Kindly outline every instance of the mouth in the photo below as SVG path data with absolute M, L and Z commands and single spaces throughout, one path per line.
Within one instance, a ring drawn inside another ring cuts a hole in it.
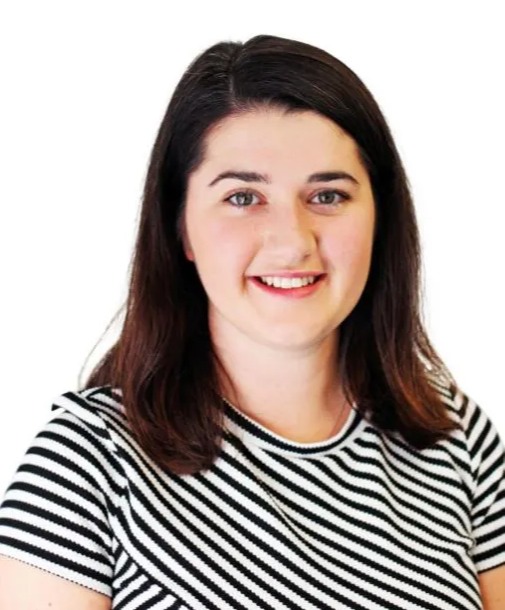
M 271 286 L 263 282 L 259 276 L 254 276 L 249 278 L 252 283 L 268 293 L 276 296 L 294 298 L 300 298 L 310 296 L 320 289 L 321 283 L 322 285 L 327 274 L 321 274 L 316 276 L 313 282 L 304 286 L 284 288 Z

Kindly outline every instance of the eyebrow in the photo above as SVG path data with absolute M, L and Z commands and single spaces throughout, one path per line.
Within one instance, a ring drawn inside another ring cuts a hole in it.
M 226 179 L 236 179 L 248 182 L 260 182 L 270 184 L 271 180 L 270 176 L 265 174 L 260 174 L 256 172 L 235 170 L 229 170 L 222 172 L 207 185 L 211 187 L 220 181 Z M 328 171 L 313 173 L 307 177 L 307 183 L 320 182 L 327 182 L 337 180 L 347 180 L 355 184 L 359 185 L 359 183 L 355 177 L 344 171 L 336 171 Z

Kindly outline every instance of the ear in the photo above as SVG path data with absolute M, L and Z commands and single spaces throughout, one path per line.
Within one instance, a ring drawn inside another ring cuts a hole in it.
M 184 254 L 189 261 L 194 261 L 194 255 L 191 247 L 187 233 L 185 219 L 183 214 L 178 223 L 179 227 L 179 234 L 181 239 L 182 247 Z
M 194 255 L 192 251 L 189 247 L 184 246 L 184 251 L 185 255 L 188 260 L 189 261 L 194 262 Z
M 189 240 L 186 232 L 185 227 L 183 227 L 182 234 L 182 245 L 184 253 L 187 259 L 194 262 L 194 254 L 189 242 Z

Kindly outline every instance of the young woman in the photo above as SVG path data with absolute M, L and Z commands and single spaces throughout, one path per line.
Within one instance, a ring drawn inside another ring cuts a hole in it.
M 323 50 L 292 40 L 262 35 L 241 43 L 223 42 L 212 46 L 191 63 L 174 92 L 154 145 L 147 177 L 122 335 L 80 389 L 62 394 L 52 404 L 53 417 L 34 439 L 0 506 L 0 608 L 105 609 L 350 609 L 497 610 L 505 605 L 505 465 L 503 444 L 485 412 L 461 390 L 430 343 L 420 316 L 420 257 L 418 227 L 404 169 L 384 117 L 370 92 L 352 70 Z

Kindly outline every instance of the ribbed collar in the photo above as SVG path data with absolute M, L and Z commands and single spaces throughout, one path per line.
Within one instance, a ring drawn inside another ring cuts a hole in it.
M 345 446 L 360 434 L 366 423 L 357 410 L 354 403 L 346 420 L 341 428 L 336 434 L 322 442 L 304 443 L 291 441 L 275 433 L 249 417 L 223 398 L 225 409 L 225 420 L 226 428 L 246 445 L 251 445 L 259 447 L 267 451 L 299 458 L 320 456 L 336 452 Z
M 346 420 L 340 430 L 334 435 L 322 442 L 306 443 L 294 442 L 275 433 L 249 417 L 222 397 L 224 409 L 224 421 L 226 429 L 237 437 L 246 445 L 258 447 L 269 452 L 277 453 L 287 457 L 304 458 L 322 456 L 335 453 L 348 445 L 361 435 L 369 424 L 358 411 L 354 402 Z M 122 391 L 118 388 L 110 389 L 112 397 L 123 410 L 122 400 Z M 89 392 L 94 392 L 98 388 L 92 388 Z

